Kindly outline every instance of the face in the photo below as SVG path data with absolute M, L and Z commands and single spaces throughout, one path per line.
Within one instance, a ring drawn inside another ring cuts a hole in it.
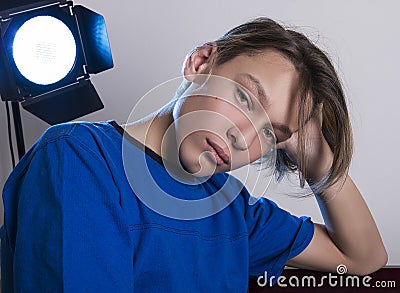
M 275 144 L 288 139 L 293 131 L 297 131 L 298 107 L 297 91 L 298 77 L 297 72 L 291 63 L 276 51 L 267 51 L 255 56 L 239 56 L 213 69 L 213 73 L 206 82 L 203 76 L 199 75 L 177 103 L 174 108 L 175 129 L 180 160 L 185 169 L 196 176 L 207 176 L 214 173 L 232 170 L 253 162 L 273 149 Z

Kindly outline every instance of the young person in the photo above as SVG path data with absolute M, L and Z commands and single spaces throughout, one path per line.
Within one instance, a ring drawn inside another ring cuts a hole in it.
M 368 274 L 382 267 L 387 262 L 387 255 L 376 225 L 360 193 L 347 172 L 352 154 L 351 128 L 343 91 L 335 70 L 325 54 L 301 34 L 283 27 L 270 19 L 261 17 L 237 26 L 216 40 L 195 48 L 186 58 L 183 68 L 184 81 L 171 102 L 145 118 L 123 127 L 112 121 L 95 123 L 83 122 L 66 123 L 50 127 L 19 163 L 8 179 L 3 191 L 5 218 L 2 240 L 2 279 L 4 292 L 16 291 L 21 292 L 246 292 L 249 276 L 274 275 L 273 284 L 285 265 L 324 271 L 336 271 L 338 264 L 346 265 L 350 274 Z M 227 172 L 248 164 L 274 158 L 278 176 L 298 169 L 301 184 L 308 182 L 314 191 L 326 224 L 313 223 L 309 217 L 295 217 L 265 197 L 251 203 L 252 197 L 241 183 Z

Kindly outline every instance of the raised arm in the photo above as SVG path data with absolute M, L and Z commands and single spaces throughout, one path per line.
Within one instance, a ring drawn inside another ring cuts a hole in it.
M 349 175 L 344 175 L 337 183 L 319 194 L 315 194 L 326 225 L 315 224 L 315 232 L 312 240 L 306 249 L 301 253 L 287 262 L 287 265 L 302 268 L 335 272 L 338 265 L 345 264 L 349 274 L 365 275 L 374 272 L 386 264 L 387 260 L 387 254 L 375 222 L 361 194 Z M 322 115 L 317 115 L 308 124 L 311 142 L 309 162 L 308 178 L 315 182 L 323 178 L 332 165 L 333 155 L 320 129 L 322 121 Z M 297 140 L 294 134 L 290 139 L 277 145 L 284 150 L 293 158 L 297 157 L 295 153 Z

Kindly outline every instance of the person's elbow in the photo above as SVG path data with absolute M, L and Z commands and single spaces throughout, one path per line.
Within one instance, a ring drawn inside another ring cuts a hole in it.
M 366 273 L 369 274 L 370 274 L 380 269 L 386 265 L 388 261 L 388 255 L 386 250 L 384 246 L 382 244 L 382 247 L 378 250 L 377 255 L 371 263 L 370 267 L 369 268 L 369 272 Z
M 365 256 L 365 258 L 361 261 L 355 262 L 358 264 L 354 266 L 354 274 L 357 275 L 363 276 L 371 274 L 375 272 L 383 267 L 387 264 L 388 260 L 388 255 L 386 250 L 384 246 L 382 245 L 381 247 L 377 248 L 371 253 Z

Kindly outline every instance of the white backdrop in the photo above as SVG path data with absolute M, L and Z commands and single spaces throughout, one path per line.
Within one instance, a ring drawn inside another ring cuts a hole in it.
M 124 124 L 135 102 L 154 86 L 179 75 L 182 62 L 188 51 L 198 44 L 211 40 L 235 26 L 255 16 L 266 16 L 304 32 L 330 55 L 342 79 L 349 100 L 355 140 L 355 153 L 350 172 L 361 191 L 372 212 L 382 234 L 389 256 L 389 264 L 400 265 L 400 231 L 397 226 L 399 222 L 400 193 L 398 183 L 400 160 L 396 152 L 400 141 L 396 126 L 398 122 L 400 71 L 400 26 L 398 22 L 399 2 L 395 0 L 378 1 L 352 0 L 322 1 L 315 0 L 301 1 L 290 0 L 270 1 L 205 0 L 201 1 L 121 1 L 80 0 L 73 3 L 84 5 L 104 15 L 106 19 L 115 65 L 115 69 L 92 76 L 92 80 L 101 96 L 106 108 L 84 117 L 79 120 L 98 121 L 113 119 Z M 281 194 L 274 194 L 270 197 L 283 207 L 298 215 L 311 215 L 314 221 L 322 221 L 315 199 L 293 199 Z M 11 170 L 11 164 L 7 136 L 5 107 L 0 105 L 0 190 Z M 30 147 L 49 125 L 22 110 L 26 145 Z

